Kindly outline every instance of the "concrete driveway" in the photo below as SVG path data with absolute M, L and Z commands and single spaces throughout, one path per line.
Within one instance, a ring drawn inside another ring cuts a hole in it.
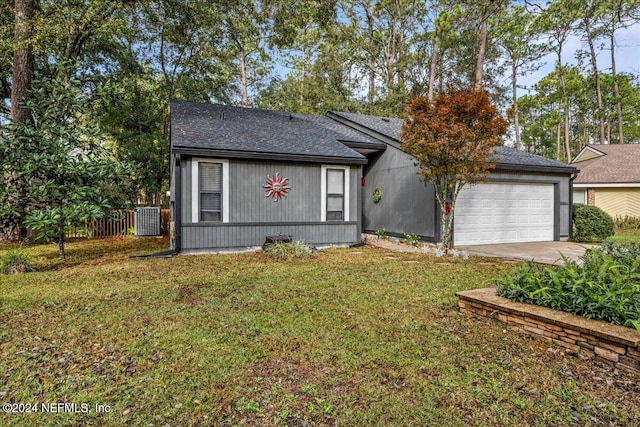
M 532 261 L 544 264 L 563 264 L 561 254 L 572 260 L 577 260 L 584 253 L 586 249 L 593 246 L 589 244 L 570 242 L 554 241 L 552 242 L 538 242 L 498 244 L 457 247 L 457 249 L 462 249 L 473 255 L 489 257 L 493 257 L 523 261 Z

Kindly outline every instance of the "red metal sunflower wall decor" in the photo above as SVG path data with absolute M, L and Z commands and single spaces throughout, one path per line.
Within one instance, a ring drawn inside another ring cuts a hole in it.
M 265 197 L 270 198 L 275 202 L 287 197 L 287 194 L 290 189 L 289 182 L 288 178 L 284 177 L 279 173 L 276 173 L 274 176 L 267 175 L 267 180 L 263 187 L 265 190 Z

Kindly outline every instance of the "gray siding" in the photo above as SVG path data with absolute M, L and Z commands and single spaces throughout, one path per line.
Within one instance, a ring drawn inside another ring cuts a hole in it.
M 182 163 L 182 248 L 187 249 L 222 248 L 232 247 L 254 246 L 264 244 L 265 236 L 280 233 L 290 235 L 297 240 L 304 240 L 314 244 L 351 243 L 360 240 L 359 223 L 360 216 L 358 208 L 361 166 L 349 166 L 350 188 L 349 214 L 348 222 L 321 222 L 321 164 L 283 162 L 265 162 L 241 160 L 229 160 L 229 223 L 192 223 L 192 159 L 184 159 Z M 286 198 L 276 202 L 265 196 L 264 186 L 268 174 L 272 176 L 277 172 L 289 179 L 290 189 Z
M 437 212 L 434 192 L 432 185 L 423 183 L 417 174 L 417 169 L 408 155 L 390 145 L 386 151 L 377 157 L 371 158 L 369 164 L 365 168 L 366 185 L 362 187 L 363 209 L 363 227 L 365 231 L 373 231 L 385 228 L 387 233 L 403 235 L 405 233 L 417 234 L 429 240 L 435 241 L 438 237 L 437 228 Z M 380 188 L 383 194 L 382 199 L 377 204 L 372 201 L 372 195 L 375 188 Z
M 206 226 L 191 224 L 183 225 L 182 248 L 189 249 L 224 248 L 258 246 L 263 244 L 266 236 L 280 233 L 293 236 L 294 240 L 303 240 L 309 243 L 318 244 L 331 244 L 352 243 L 357 241 L 361 238 L 357 232 L 357 224 L 351 222 L 334 224 L 328 223 L 294 224 L 228 224 L 220 226 Z

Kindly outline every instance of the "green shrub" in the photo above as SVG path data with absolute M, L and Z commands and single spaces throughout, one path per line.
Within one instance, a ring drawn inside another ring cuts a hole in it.
M 529 264 L 510 275 L 506 275 L 498 280 L 498 294 L 511 300 L 539 305 L 583 316 L 592 319 L 608 321 L 614 324 L 635 327 L 640 321 L 640 255 L 640 244 L 617 244 L 608 242 L 603 248 L 589 248 L 581 259 L 582 265 L 565 258 L 563 266 L 544 266 Z
M 303 258 L 310 257 L 315 255 L 315 249 L 304 242 L 300 241 L 293 242 L 277 242 L 265 248 L 265 253 L 272 258 L 280 260 L 289 260 L 297 258 Z
M 612 218 L 606 213 L 597 207 L 579 204 L 574 205 L 573 215 L 574 233 L 573 237 L 575 241 L 584 242 L 597 242 L 602 241 L 611 236 L 616 232 Z
M 375 231 L 375 236 L 376 234 L 377 238 L 381 239 L 385 238 L 386 234 L 386 230 L 383 228 Z
M 0 259 L 0 271 L 4 274 L 14 274 L 33 271 L 33 269 L 29 257 L 22 250 L 18 249 L 14 249 L 6 252 Z

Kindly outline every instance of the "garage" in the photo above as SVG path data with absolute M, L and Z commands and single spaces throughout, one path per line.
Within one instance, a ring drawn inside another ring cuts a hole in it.
M 540 184 L 531 184 L 507 182 L 505 183 L 484 183 L 471 186 L 465 186 L 459 194 L 456 204 L 454 226 L 454 241 L 456 246 L 487 244 L 543 241 L 554 241 L 554 185 L 550 183 Z

